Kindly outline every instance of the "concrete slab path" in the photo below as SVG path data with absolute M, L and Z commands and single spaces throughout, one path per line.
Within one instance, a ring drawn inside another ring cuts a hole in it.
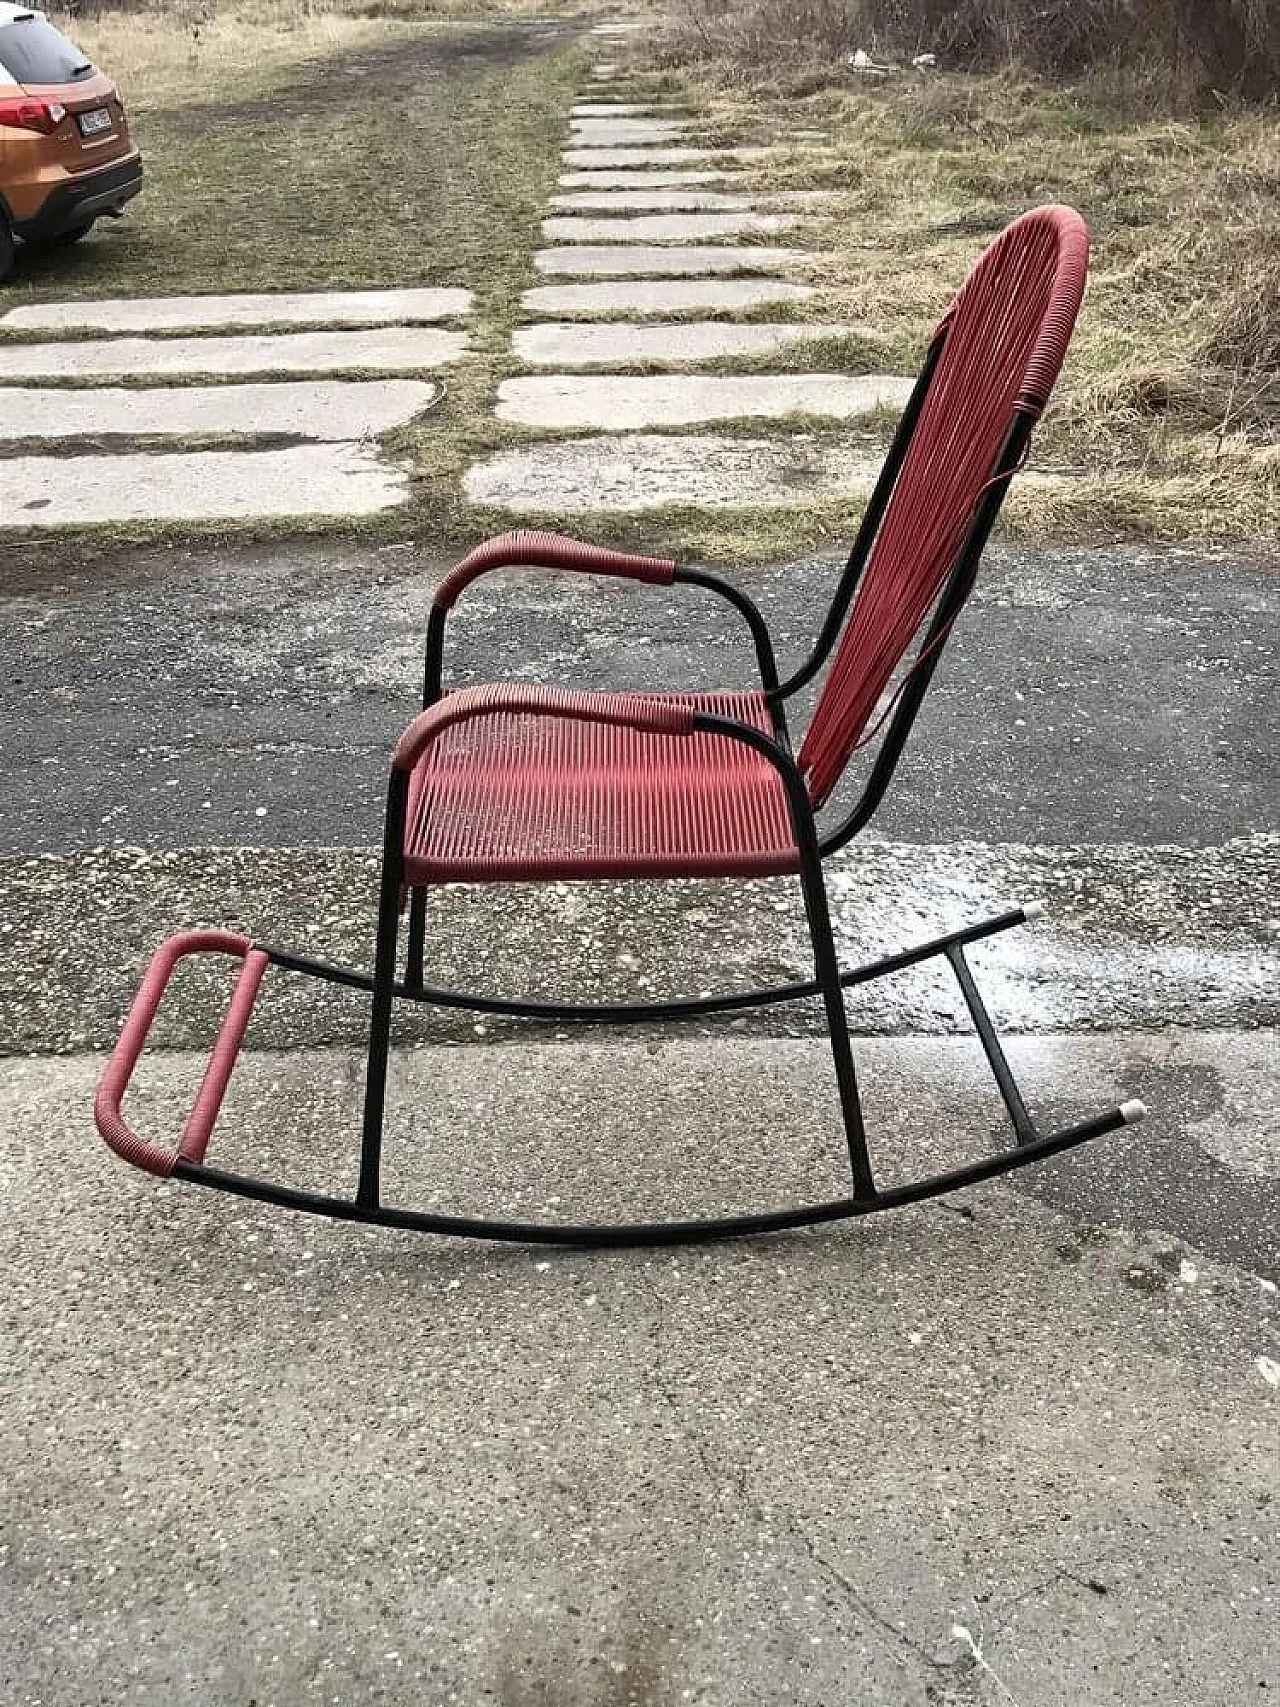
M 813 287 L 767 278 L 744 277 L 668 279 L 636 278 L 535 287 L 522 294 L 521 304 L 526 313 L 545 314 L 623 315 L 642 317 L 688 311 L 725 312 L 784 303 L 799 303 L 816 295 Z
M 392 290 L 180 296 L 166 298 L 90 299 L 68 303 L 38 303 L 13 308 L 0 316 L 0 328 L 74 331 L 149 332 L 237 326 L 258 327 L 282 324 L 308 324 L 317 326 L 390 324 L 464 317 L 471 311 L 472 292 L 460 289 L 413 288 Z
M 570 145 L 576 147 L 594 147 L 637 146 L 652 142 L 666 142 L 685 135 L 695 128 L 690 121 L 682 119 L 640 118 L 578 118 L 570 121 Z
M 749 435 L 606 434 L 494 452 L 470 465 L 463 479 L 468 500 L 522 514 L 640 511 L 674 505 L 716 509 L 743 507 L 786 508 L 821 494 L 865 499 L 882 461 L 859 447 L 835 453 L 807 444 Z
M 675 146 L 631 147 L 593 147 L 571 146 L 562 155 L 563 164 L 568 168 L 647 168 L 707 161 L 730 163 L 755 160 L 766 156 L 772 151 L 768 149 L 739 147 L 721 149 Z
M 647 189 L 740 181 L 741 174 L 723 170 L 695 170 L 678 168 L 648 172 L 643 170 L 581 170 L 562 173 L 557 180 L 560 186 L 567 189 Z
M 748 212 L 756 205 L 753 197 L 709 189 L 668 189 L 646 190 L 645 189 L 583 191 L 555 195 L 549 205 L 563 213 L 596 213 L 608 215 L 661 212 Z
M 884 408 L 901 409 L 915 384 L 910 378 L 829 374 L 699 376 L 695 385 L 681 375 L 538 375 L 505 379 L 498 388 L 497 417 L 520 424 L 553 429 L 596 427 L 615 432 L 644 427 L 669 426 L 728 419 L 809 415 L 845 421 Z
M 810 434 L 789 432 L 784 436 L 705 434 L 607 433 L 496 452 L 469 466 L 463 482 L 470 501 L 508 509 L 515 513 L 640 511 L 674 505 L 709 509 L 744 508 L 784 509 L 818 498 L 865 500 L 884 461 L 879 451 L 861 444 L 827 444 Z M 1019 487 L 1058 484 L 1064 476 L 1031 468 L 1019 475 Z
M 638 242 L 597 246 L 580 243 L 540 250 L 533 256 L 534 269 L 545 274 L 615 276 L 637 278 L 649 276 L 690 277 L 732 274 L 765 274 L 787 268 L 805 257 L 800 250 L 752 245 L 736 247 L 659 245 L 647 246 Z
M 221 436 L 235 437 L 290 436 L 323 441 L 352 441 L 378 435 L 415 418 L 440 399 L 442 387 L 426 382 L 388 380 L 369 382 L 324 382 L 133 389 L 9 389 L 0 394 L 6 406 L 0 428 L 0 441 Z
M 799 222 L 796 215 L 741 212 L 735 213 L 701 214 L 637 215 L 626 219 L 549 217 L 542 221 L 542 234 L 548 242 L 592 244 L 604 243 L 637 244 L 698 241 L 745 235 L 774 234 L 789 230 Z
M 307 374 L 366 371 L 393 374 L 429 370 L 458 363 L 466 351 L 466 333 L 423 327 L 389 327 L 369 330 L 316 331 L 280 334 L 243 334 L 232 337 L 165 338 L 122 337 L 107 339 L 0 345 L 0 384 L 32 379 L 77 380 L 139 376 L 213 377 L 255 374 Z
M 736 324 L 713 321 L 660 324 L 610 323 L 592 326 L 576 322 L 547 323 L 518 328 L 513 335 L 513 351 L 528 366 L 569 368 L 650 362 L 670 366 L 765 355 L 817 339 L 864 332 L 861 328 L 823 323 Z
M 645 103 L 614 101 L 610 102 L 578 102 L 570 108 L 570 119 L 595 119 L 676 116 L 681 110 L 679 103 L 668 101 L 656 101 Z
M 54 528 L 129 521 L 211 521 L 253 517 L 360 516 L 382 511 L 403 501 L 409 487 L 405 473 L 382 460 L 374 447 L 345 442 L 275 450 L 0 458 L 0 532 L 10 528 Z

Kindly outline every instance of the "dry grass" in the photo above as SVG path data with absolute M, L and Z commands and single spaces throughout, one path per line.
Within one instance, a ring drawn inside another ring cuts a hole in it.
M 55 21 L 120 84 L 134 111 L 144 112 L 157 107 L 226 102 L 230 89 L 241 98 L 246 87 L 261 87 L 288 66 L 355 51 L 386 39 L 386 25 L 354 11 L 299 3 L 250 10 L 232 6 L 219 13 L 195 0 L 188 4 L 74 17 L 51 10 Z
M 1207 115 L 1152 111 L 1149 88 L 1136 100 L 1115 74 L 1053 84 L 1016 69 L 980 74 L 899 75 L 876 83 L 776 51 L 767 69 L 748 75 L 738 52 L 716 59 L 701 40 L 684 78 L 722 126 L 760 137 L 813 126 L 828 132 L 827 144 L 768 162 L 759 179 L 771 189 L 822 187 L 844 191 L 844 215 L 810 220 L 797 240 L 815 249 L 807 276 L 824 291 L 813 312 L 873 325 L 897 365 L 918 361 L 932 327 L 986 238 L 1031 204 L 1062 200 L 1082 208 L 1096 241 L 1091 286 L 1056 402 L 1037 440 L 1037 461 L 1073 473 L 1070 492 L 1035 491 L 1012 518 L 1018 532 L 1099 531 L 1160 538 L 1280 539 L 1280 131 L 1272 113 L 1239 105 Z M 739 42 L 750 33 L 755 7 L 738 13 Z M 681 54 L 669 47 L 662 62 L 679 65 Z
M 809 305 L 739 316 L 869 323 L 876 336 L 757 363 L 778 369 L 807 358 L 835 368 L 908 371 L 985 237 L 1028 204 L 1061 198 L 1082 207 L 1096 230 L 1094 278 L 1066 375 L 1036 448 L 1038 463 L 1073 473 L 1060 489 L 1024 486 L 1007 509 L 1006 531 L 1021 538 L 1280 539 L 1280 137 L 1270 116 L 1236 108 L 1204 118 L 1153 113 L 1114 77 L 1054 86 L 1019 72 L 896 78 L 873 87 L 837 67 L 774 54 L 766 74 L 700 52 L 695 66 L 671 52 L 636 88 L 685 95 L 717 136 L 764 141 L 796 127 L 827 131 L 826 145 L 778 153 L 752 170 L 760 191 L 823 188 L 836 198 L 795 234 L 815 250 L 807 272 L 821 292 Z M 492 390 L 515 366 L 508 341 L 555 172 L 565 109 L 584 72 L 585 48 L 514 66 L 495 61 L 463 72 L 465 100 L 421 105 L 421 74 L 388 95 L 384 73 L 347 80 L 335 111 L 329 60 L 374 62 L 411 44 L 414 61 L 430 52 L 432 5 L 410 0 L 337 0 L 203 14 L 171 3 L 153 12 L 77 16 L 72 33 L 123 82 L 153 173 L 134 214 L 102 242 L 15 277 L 13 291 L 30 296 L 220 288 L 302 288 L 418 281 L 472 284 L 479 292 L 469 361 L 452 374 L 446 408 L 394 440 L 416 469 L 414 505 L 385 526 L 422 528 L 442 540 L 471 538 L 486 520 L 463 504 L 456 482 L 465 461 L 523 438 L 492 418 Z M 848 506 L 815 498 L 793 511 L 617 517 L 595 530 L 620 542 L 727 559 L 789 554 L 845 535 Z M 372 155 L 395 169 L 372 185 L 362 163 Z M 228 102 L 243 109 L 234 122 L 219 122 Z M 532 0 L 492 11 L 539 11 Z M 406 198 L 420 215 L 404 224 Z
M 288 68 L 387 44 L 397 29 L 436 23 L 447 26 L 461 18 L 504 20 L 545 12 L 536 0 L 487 0 L 471 9 L 445 0 L 266 0 L 259 6 L 240 0 L 148 0 L 143 4 L 76 6 L 67 11 L 56 0 L 47 8 L 56 22 L 120 83 L 135 110 L 241 99 L 247 91 L 268 85 Z M 572 3 L 559 10 L 572 15 Z
M 869 49 L 882 61 L 931 50 L 950 66 L 972 69 L 1019 65 L 1049 76 L 1075 75 L 1105 67 L 1141 66 L 1143 79 L 1163 96 L 1220 99 L 1231 95 L 1268 102 L 1280 92 L 1280 12 L 1271 0 L 991 0 L 703 0 L 685 0 L 673 17 L 673 40 L 681 61 L 736 65 L 754 73 L 767 68 L 826 80 L 853 48 Z

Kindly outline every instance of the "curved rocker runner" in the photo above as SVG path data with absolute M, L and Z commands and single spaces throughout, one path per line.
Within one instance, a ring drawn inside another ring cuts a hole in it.
M 710 574 L 545 533 L 517 532 L 481 544 L 442 581 L 429 616 L 422 711 L 402 733 L 393 754 L 387 800 L 374 967 L 370 974 L 212 930 L 179 934 L 155 954 L 98 1088 L 94 1114 L 105 1141 L 135 1167 L 331 1217 L 457 1235 L 576 1245 L 674 1242 L 772 1231 L 848 1218 L 929 1198 L 1045 1158 L 1143 1117 L 1135 1100 L 1069 1127 L 1042 1134 L 1029 1114 L 967 964 L 967 945 L 1026 922 L 1038 908 L 1019 908 L 853 970 L 839 969 L 829 916 L 822 861 L 865 828 L 886 792 L 954 622 L 968 597 L 991 528 L 1060 369 L 1085 287 L 1089 233 L 1073 209 L 1046 206 L 1016 220 L 983 254 L 936 332 L 809 660 L 781 680 L 766 621 L 746 594 Z M 381 1201 L 381 1154 L 390 1022 L 395 999 L 571 1024 L 668 1021 L 816 997 L 823 1000 L 852 1178 L 846 1198 L 718 1218 L 581 1226 L 420 1213 Z M 643 878 L 749 878 L 783 875 L 799 878 L 813 949 L 814 979 L 768 989 L 655 1003 L 551 1003 L 437 989 L 425 983 L 425 891 L 429 884 Z M 724 599 L 743 621 L 755 652 L 759 689 L 732 693 L 596 693 L 520 684 L 444 690 L 443 665 L 448 612 L 481 575 L 512 567 L 556 569 L 706 590 Z M 371 1002 L 359 1179 L 353 1199 L 302 1191 L 210 1168 L 204 1155 L 268 966 L 369 991 Z M 843 990 L 938 957 L 954 974 L 1012 1125 L 1013 1146 L 960 1168 L 892 1188 L 877 1187 L 861 1109 Z M 120 1106 L 172 971 L 183 956 L 210 952 L 239 958 L 241 969 L 189 1119 L 176 1146 L 165 1150 L 133 1133 Z M 824 811 L 851 758 L 878 743 L 857 803 L 832 823 Z M 787 704 L 826 671 L 811 719 L 797 749 L 787 728 Z M 407 901 L 405 967 L 398 971 L 398 938 Z

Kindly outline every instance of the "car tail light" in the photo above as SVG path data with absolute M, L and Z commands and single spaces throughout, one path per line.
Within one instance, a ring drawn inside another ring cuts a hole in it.
M 51 136 L 67 117 L 66 109 L 60 103 L 27 99 L 0 100 L 0 127 L 25 129 Z

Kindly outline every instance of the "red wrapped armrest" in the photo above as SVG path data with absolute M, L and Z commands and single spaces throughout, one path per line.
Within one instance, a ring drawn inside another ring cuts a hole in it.
M 411 772 L 426 749 L 442 730 L 459 722 L 492 715 L 539 715 L 615 724 L 657 734 L 686 735 L 692 732 L 694 710 L 687 701 L 634 694 L 561 690 L 538 686 L 505 684 L 464 689 L 444 697 L 419 714 L 403 731 L 393 754 L 393 769 Z
M 442 581 L 433 600 L 438 609 L 450 610 L 463 590 L 481 575 L 502 567 L 529 567 L 568 570 L 625 578 L 660 585 L 671 585 L 677 565 L 674 560 L 633 554 L 599 547 L 561 535 L 531 530 L 517 530 L 486 541 L 461 560 Z

